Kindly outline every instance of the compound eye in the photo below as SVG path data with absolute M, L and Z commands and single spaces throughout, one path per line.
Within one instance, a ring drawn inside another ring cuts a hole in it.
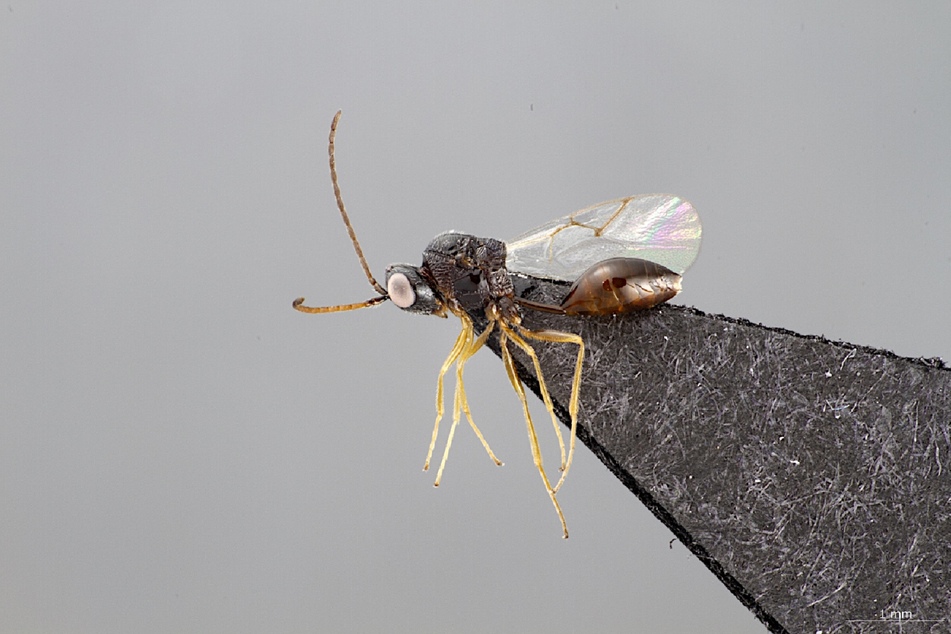
M 390 300 L 397 306 L 402 309 L 412 306 L 416 301 L 416 293 L 412 284 L 405 274 L 401 273 L 393 273 L 387 281 L 387 290 Z

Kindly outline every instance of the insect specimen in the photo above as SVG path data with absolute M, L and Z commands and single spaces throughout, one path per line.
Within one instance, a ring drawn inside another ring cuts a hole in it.
M 451 231 L 437 235 L 424 250 L 422 265 L 394 264 L 387 267 L 385 288 L 373 277 L 342 201 L 335 164 L 334 145 L 340 111 L 332 121 L 329 139 L 329 162 L 336 203 L 365 275 L 378 295 L 360 303 L 310 308 L 301 297 L 292 302 L 296 310 L 308 313 L 328 313 L 366 308 L 389 300 L 405 311 L 446 318 L 450 313 L 461 320 L 462 329 L 437 376 L 436 405 L 437 415 L 423 470 L 429 469 L 444 411 L 444 378 L 455 363 L 456 382 L 453 400 L 453 419 L 434 484 L 439 486 L 456 429 L 463 413 L 491 459 L 501 465 L 471 416 L 463 381 L 465 363 L 497 332 L 504 368 L 522 406 L 535 465 L 559 517 L 565 538 L 569 537 L 566 522 L 556 495 L 569 471 L 575 450 L 578 406 L 585 346 L 579 334 L 550 330 L 532 330 L 522 325 L 522 311 L 526 309 L 568 315 L 609 315 L 650 308 L 668 300 L 680 292 L 682 275 L 698 255 L 701 238 L 701 222 L 692 205 L 679 197 L 659 194 L 628 197 L 602 203 L 550 222 L 508 243 Z M 570 433 L 567 449 L 532 341 L 577 345 L 577 354 L 569 401 Z M 550 416 L 561 451 L 560 478 L 553 486 L 543 464 L 542 455 L 521 379 L 517 373 L 510 343 L 527 355 L 533 365 L 544 404 Z M 516 296 L 509 271 L 573 283 L 559 305 L 540 303 Z M 478 334 L 471 314 L 484 315 L 486 326 Z

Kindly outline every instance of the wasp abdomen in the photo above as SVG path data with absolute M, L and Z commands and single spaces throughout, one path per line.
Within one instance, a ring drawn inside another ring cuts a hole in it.
M 597 263 L 589 268 L 575 281 L 562 302 L 561 307 L 568 315 L 606 315 L 646 309 L 671 299 L 681 290 L 682 276 L 659 264 L 639 258 L 612 258 Z

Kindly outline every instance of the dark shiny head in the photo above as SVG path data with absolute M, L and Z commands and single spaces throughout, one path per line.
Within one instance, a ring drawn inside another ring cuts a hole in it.
M 418 268 L 409 264 L 392 264 L 386 268 L 386 285 L 388 298 L 398 307 L 409 312 L 428 315 L 446 316 L 445 303 L 440 295 Z

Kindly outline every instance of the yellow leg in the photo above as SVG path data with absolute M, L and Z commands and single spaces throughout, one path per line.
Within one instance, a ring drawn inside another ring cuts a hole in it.
M 457 362 L 457 389 L 461 394 L 460 403 L 461 407 L 469 422 L 471 427 L 479 439 L 486 451 L 488 455 L 496 465 L 501 466 L 503 463 L 495 456 L 477 425 L 474 422 L 468 404 L 463 381 L 463 367 L 466 361 L 483 347 L 485 343 L 495 326 L 495 321 L 490 321 L 486 328 L 474 342 L 468 355 L 466 355 Z
M 470 344 L 473 330 L 471 321 L 467 319 L 462 319 L 462 329 L 452 349 L 441 368 L 437 378 L 436 407 L 437 412 L 434 427 L 423 470 L 428 470 L 436 442 L 440 423 L 444 413 L 444 388 L 444 375 L 459 356 L 462 350 Z
M 557 492 L 564 482 L 572 463 L 576 442 L 578 404 L 584 355 L 584 345 L 583 340 L 579 335 L 557 331 L 531 331 L 524 329 L 520 329 L 521 334 L 529 339 L 557 343 L 572 343 L 578 345 L 578 353 L 576 361 L 569 404 L 569 412 L 571 424 L 568 458 L 559 481 L 553 490 Z M 540 373 L 536 366 L 536 371 L 542 384 Z
M 460 393 L 461 395 L 458 382 L 454 391 L 453 414 L 453 419 L 448 436 L 442 459 L 440 463 L 434 483 L 434 487 L 438 487 L 440 484 L 454 436 L 457 427 L 460 419 Z M 464 358 L 465 352 L 464 352 L 460 359 Z M 459 362 L 457 360 L 457 368 Z
M 482 443 L 490 458 L 498 465 L 503 464 L 495 456 L 481 432 L 472 419 L 465 393 L 463 375 L 465 364 L 484 344 L 494 326 L 494 322 L 491 322 L 484 332 L 473 342 L 472 340 L 473 328 L 471 322 L 463 321 L 468 323 L 468 344 L 457 357 L 456 364 L 456 384 L 454 393 L 453 416 L 453 422 L 448 436 L 446 445 L 434 485 L 439 487 L 456 429 L 461 417 L 461 411 L 464 411 L 471 426 Z
M 535 465 L 541 476 L 547 491 L 557 513 L 563 529 L 563 537 L 568 539 L 568 529 L 563 513 L 555 495 L 555 491 L 552 487 L 543 466 L 542 457 L 537 437 L 530 413 L 523 386 L 517 374 L 512 357 L 507 345 L 507 327 L 500 334 L 500 348 L 502 353 L 503 363 L 506 369 L 510 382 L 515 390 L 522 404 Z
M 546 385 L 538 358 L 533 348 L 520 336 L 511 328 L 505 325 L 501 325 L 509 339 L 510 339 L 529 356 L 533 363 L 543 401 L 550 416 L 553 427 L 559 444 L 561 461 L 559 469 L 564 472 L 566 466 L 566 461 L 565 446 L 559 422 L 555 414 L 552 402 Z

